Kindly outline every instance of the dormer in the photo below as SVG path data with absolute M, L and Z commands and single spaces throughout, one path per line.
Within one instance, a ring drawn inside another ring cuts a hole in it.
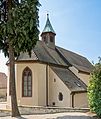
M 51 48 L 55 48 L 55 36 L 56 34 L 50 22 L 49 18 L 49 14 L 47 14 L 47 19 L 46 24 L 43 31 L 41 35 L 42 39 L 42 40 L 47 46 Z

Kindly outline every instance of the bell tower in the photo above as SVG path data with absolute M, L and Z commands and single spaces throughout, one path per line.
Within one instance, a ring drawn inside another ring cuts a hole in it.
M 54 49 L 55 47 L 55 36 L 56 34 L 50 22 L 49 18 L 49 14 L 47 14 L 47 19 L 46 24 L 43 31 L 41 35 L 42 39 L 43 42 L 49 47 Z

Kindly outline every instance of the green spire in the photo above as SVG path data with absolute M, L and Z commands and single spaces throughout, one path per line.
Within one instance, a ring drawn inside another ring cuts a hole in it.
M 47 19 L 45 27 L 42 33 L 51 32 L 55 34 L 56 34 L 50 22 L 49 18 L 49 14 L 47 14 Z

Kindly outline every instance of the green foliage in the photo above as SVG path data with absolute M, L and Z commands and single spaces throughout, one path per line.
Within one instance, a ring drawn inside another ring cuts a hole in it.
M 39 22 L 38 18 L 38 13 L 39 9 L 38 8 L 40 5 L 38 1 L 39 0 L 22 0 L 22 2 L 18 5 L 13 6 L 12 10 L 8 12 L 10 13 L 11 19 L 6 22 L 5 21 L 1 21 L 0 24 L 0 50 L 4 50 L 3 51 L 5 54 L 5 56 L 8 56 L 9 52 L 8 48 L 8 37 L 10 42 L 13 48 L 16 55 L 19 55 L 21 51 L 22 52 L 28 52 L 30 56 L 31 55 L 31 51 L 35 45 L 38 39 L 39 32 L 38 28 Z
M 88 94 L 89 104 L 91 111 L 96 112 L 96 113 L 100 118 L 101 116 L 101 60 L 98 61 L 100 62 L 96 64 L 92 73 L 91 74 L 91 78 L 88 88 Z

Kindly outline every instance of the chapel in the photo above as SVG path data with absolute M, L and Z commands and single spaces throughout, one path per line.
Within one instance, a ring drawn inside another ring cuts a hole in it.
M 87 88 L 89 81 L 90 74 L 93 68 L 92 64 L 85 57 L 73 52 L 56 45 L 55 41 L 59 39 L 55 39 L 56 33 L 51 24 L 48 13 L 47 16 L 46 24 L 41 34 L 41 40 L 37 41 L 36 45 L 33 49 L 31 53 L 31 57 L 26 53 L 21 53 L 15 63 L 16 79 L 16 85 L 17 95 L 18 105 L 21 106 L 28 106 L 32 107 L 37 106 L 54 106 L 61 107 L 84 108 L 88 107 L 87 92 Z M 8 89 L 7 101 L 7 103 L 10 107 L 10 94 Z M 8 79 L 8 83 L 9 85 L 9 81 Z M 8 84 L 8 88 L 9 90 L 9 86 Z

